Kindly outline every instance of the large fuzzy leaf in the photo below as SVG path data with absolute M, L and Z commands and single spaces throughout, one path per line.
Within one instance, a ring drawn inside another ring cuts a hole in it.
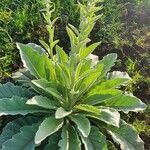
M 63 120 L 61 119 L 57 120 L 59 119 L 55 119 L 55 117 L 49 117 L 45 119 L 44 120 L 39 127 L 39 128 L 35 136 L 35 143 L 38 144 L 43 141 L 43 140 L 57 131 L 61 128 L 63 124 Z
M 61 140 L 59 141 L 58 145 L 60 148 L 60 150 L 68 150 L 69 148 L 69 143 L 70 145 L 69 140 L 69 132 L 67 126 L 64 126 L 62 130 L 61 136 Z
M 144 144 L 143 142 L 138 135 L 138 134 L 132 126 L 123 121 L 121 121 L 119 128 L 113 127 L 108 127 L 107 132 L 108 130 L 108 133 L 112 136 L 113 140 L 119 144 L 120 144 L 120 148 L 123 150 L 144 150 Z
M 117 58 L 117 54 L 113 53 L 112 53 L 110 54 L 109 54 L 103 57 L 103 58 L 101 61 L 100 60 L 98 64 L 103 64 L 103 69 L 102 76 L 105 76 L 108 71 L 110 71 L 111 67 L 113 67 L 115 64 Z
M 117 78 L 109 80 L 108 80 L 104 82 L 103 82 L 99 85 L 95 87 L 95 88 L 91 90 L 91 92 L 94 91 L 98 91 L 102 90 L 111 89 L 118 88 L 119 87 L 128 81 L 130 79 L 122 78 Z
M 89 133 L 90 135 L 90 130 L 91 128 L 89 120 L 85 117 L 81 115 L 71 115 L 71 117 L 70 117 L 72 121 L 76 124 L 79 131 L 81 132 L 84 137 L 88 137 Z
M 50 136 L 48 140 L 48 144 L 44 147 L 44 150 L 58 150 L 59 149 L 58 144 L 60 140 L 60 134 L 58 133 L 54 133 L 54 134 Z
M 8 123 L 3 129 L 1 134 L 0 135 L 0 148 L 2 148 L 2 144 L 7 141 L 11 139 L 13 135 L 17 134 L 20 130 L 21 127 L 24 126 L 31 125 L 38 122 L 39 119 L 36 117 L 22 117 L 20 118 L 19 118 L 13 121 Z
M 34 48 L 32 49 L 36 51 L 40 54 L 46 54 L 46 51 L 40 46 L 34 43 L 28 43 L 27 46 L 31 46 L 29 47 Z
M 47 78 L 47 76 L 45 68 L 46 68 L 45 65 L 46 62 L 43 56 L 41 55 L 31 47 L 27 45 L 19 43 L 17 43 L 17 47 L 20 51 L 22 62 L 23 60 L 24 67 L 28 68 L 32 75 L 33 75 L 37 78 Z
M 86 138 L 87 137 L 83 137 L 81 134 L 81 138 L 85 148 L 85 150 L 107 150 L 106 137 L 100 132 L 98 128 L 93 126 L 91 129 L 90 135 Z
M 0 116 L 5 115 L 16 115 L 18 114 L 25 115 L 29 113 L 42 112 L 47 112 L 49 111 L 45 109 L 37 106 L 33 106 L 29 105 L 26 104 L 27 100 L 26 98 L 14 97 L 10 98 L 12 99 L 1 99 L 0 102 Z
M 0 99 L 5 98 L 10 98 L 14 96 L 25 97 L 29 98 L 33 96 L 33 93 L 32 93 L 28 90 L 25 88 L 19 86 L 15 86 L 14 84 L 7 82 L 9 83 L 4 84 L 0 84 Z
M 130 112 L 128 111 L 133 111 L 135 112 L 145 110 L 147 106 L 139 99 L 133 96 L 129 96 L 121 94 L 122 95 L 120 95 L 116 97 L 114 97 L 105 101 L 105 106 L 111 107 L 120 111 L 122 111 L 126 113 Z
M 50 95 L 56 98 L 57 100 L 62 101 L 63 101 L 62 95 L 58 92 L 55 85 L 43 79 L 38 79 L 40 80 L 33 80 L 32 83 L 37 87 L 43 91 L 44 91 Z
M 34 150 L 35 146 L 36 146 L 34 142 L 34 140 L 35 134 L 38 128 L 38 124 L 34 124 L 31 126 L 24 126 L 20 128 L 20 132 L 19 132 L 13 136 L 12 137 L 12 138 L 4 143 L 3 142 L 2 149 L 0 150 L 26 150 L 31 149 L 29 150 Z
M 83 103 L 91 105 L 97 105 L 102 103 L 110 99 L 116 98 L 123 93 L 122 92 L 122 91 L 116 89 L 102 90 L 94 89 L 96 90 L 92 89 L 94 90 L 90 91 L 83 101 Z
M 107 123 L 107 124 L 111 124 L 111 125 L 119 127 L 120 119 L 120 115 L 115 109 L 105 108 L 101 107 L 103 108 L 100 108 L 101 113 L 100 114 L 99 119 Z
M 54 100 L 48 99 L 47 97 L 39 96 L 34 96 L 33 98 L 28 100 L 26 103 L 27 104 L 31 105 L 35 105 L 48 109 L 54 109 L 54 111 L 57 107 L 57 106 Z
M 79 70 L 77 70 L 82 68 L 77 68 L 75 76 L 76 80 L 75 81 L 74 86 L 77 90 L 81 85 L 82 81 L 88 77 L 90 77 L 88 76 L 92 74 L 96 72 L 95 71 L 94 69 L 90 70 L 92 69 L 88 69 L 84 72 L 83 73 L 81 72 L 81 75 L 79 74 L 80 72 L 81 71 L 83 70 Z M 80 67 L 80 66 L 79 65 L 79 67 Z
M 100 112 L 100 110 L 95 106 L 84 104 L 78 104 L 80 105 L 76 105 L 74 108 L 78 111 L 81 111 L 90 113 L 99 114 Z
M 95 113 L 90 113 L 90 111 L 88 112 L 89 111 L 85 112 L 87 113 L 79 112 L 85 115 L 86 116 L 100 120 L 110 125 L 112 125 L 118 127 L 119 127 L 120 119 L 120 115 L 115 109 L 100 107 L 99 111 L 100 110 L 99 114 Z
M 60 150 L 81 150 L 81 143 L 80 141 L 77 133 L 73 127 L 69 125 L 70 126 L 64 126 L 62 130 L 61 138 L 62 138 L 59 142 L 59 144 L 58 144 L 60 148 Z
M 9 123 L 4 127 L 2 132 L 0 136 L 0 148 L 2 148 L 2 144 L 8 140 L 11 139 L 12 136 L 18 132 L 19 132 L 20 126 L 14 123 L 15 122 L 11 122 Z
M 95 43 L 85 48 L 80 50 L 79 54 L 81 59 L 84 59 L 85 58 L 96 49 L 97 46 L 100 45 L 101 42 L 96 42 L 98 43 Z
M 88 91 L 97 81 L 98 79 L 101 75 L 103 69 L 103 65 L 100 64 L 95 70 L 94 68 L 94 72 L 88 76 L 83 80 L 79 89 L 80 93 L 78 94 L 82 95 Z
M 100 108 L 100 114 L 98 118 L 96 119 L 98 119 L 105 122 L 106 123 L 114 126 L 119 127 L 120 119 L 120 115 L 115 109 L 105 108 Z

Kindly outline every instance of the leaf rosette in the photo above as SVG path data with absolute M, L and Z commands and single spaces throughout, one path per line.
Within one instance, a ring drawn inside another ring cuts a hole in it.
M 90 40 L 88 37 L 96 22 L 101 16 L 94 14 L 103 8 L 103 7 L 95 5 L 102 0 L 90 0 L 86 6 L 80 3 L 79 3 L 81 17 L 79 30 L 72 25 L 68 25 L 66 29 L 70 40 L 71 46 L 69 56 L 62 48 L 58 46 L 58 40 L 54 40 L 54 24 L 56 19 L 51 21 L 50 19 L 53 12 L 52 3 L 47 3 L 44 16 L 47 22 L 47 28 L 49 35 L 49 44 L 43 41 L 40 41 L 44 48 L 33 43 L 25 44 L 17 43 L 17 48 L 19 49 L 22 61 L 26 69 L 19 73 L 15 73 L 15 81 L 21 86 L 17 86 L 10 83 L 0 85 L 0 115 L 12 115 L 22 117 L 7 124 L 0 136 L 0 146 L 1 150 L 33 150 L 41 145 L 44 150 L 52 149 L 53 150 L 79 150 L 83 149 L 88 150 L 107 150 L 107 144 L 106 135 L 109 134 L 116 143 L 119 144 L 122 150 L 140 150 L 144 149 L 144 144 L 132 126 L 120 119 L 120 111 L 127 113 L 131 111 L 135 112 L 144 110 L 146 106 L 141 100 L 130 94 L 127 94 L 119 88 L 126 85 L 131 78 L 126 73 L 116 72 L 110 72 L 117 59 L 117 55 L 115 53 L 109 54 L 101 60 L 99 60 L 90 53 L 101 43 L 99 42 L 89 45 Z M 96 64 L 92 59 L 96 58 Z M 54 54 L 54 50 L 57 52 Z

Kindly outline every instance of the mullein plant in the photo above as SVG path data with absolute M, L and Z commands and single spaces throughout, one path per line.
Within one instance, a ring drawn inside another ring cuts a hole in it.
M 112 139 L 115 144 L 123 150 L 144 150 L 144 144 L 133 127 L 121 119 L 119 112 L 127 113 L 131 111 L 135 112 L 144 110 L 147 106 L 137 98 L 131 94 L 121 90 L 121 87 L 126 85 L 129 80 L 131 80 L 127 73 L 123 73 L 118 71 L 110 72 L 110 70 L 115 64 L 117 57 L 118 56 L 114 53 L 109 54 L 101 60 L 93 61 L 91 52 L 101 43 L 99 42 L 92 44 L 90 39 L 88 37 L 96 22 L 102 16 L 97 14 L 102 8 L 100 5 L 102 1 L 100 0 L 89 0 L 86 5 L 79 3 L 78 4 L 80 8 L 80 22 L 79 29 L 70 24 L 66 28 L 66 30 L 70 39 L 70 54 L 66 54 L 62 47 L 58 46 L 59 40 L 54 40 L 54 25 L 57 19 L 52 20 L 51 17 L 54 10 L 54 4 L 49 1 L 45 3 L 46 8 L 44 9 L 43 16 L 47 23 L 46 27 L 49 34 L 49 39 L 47 44 L 45 41 L 40 41 L 42 47 L 33 43 L 25 44 L 17 43 L 17 46 L 20 52 L 21 58 L 25 68 L 19 72 L 15 73 L 14 78 L 18 85 L 10 83 L 2 84 L 0 86 L 0 116 L 12 115 L 16 119 L 9 121 L 2 130 L 0 137 L 0 150 L 35 150 L 33 149 L 53 150 L 108 150 L 108 144 L 113 145 Z

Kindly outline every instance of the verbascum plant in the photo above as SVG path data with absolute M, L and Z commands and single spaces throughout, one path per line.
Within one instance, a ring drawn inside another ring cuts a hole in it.
M 59 40 L 54 40 L 54 24 L 57 19 L 51 21 L 51 16 L 54 10 L 52 2 L 46 2 L 46 6 L 43 15 L 47 23 L 47 28 L 49 35 L 48 45 L 45 41 L 40 41 L 44 48 L 33 43 L 25 44 L 16 43 L 20 52 L 21 58 L 24 65 L 25 69 L 20 72 L 15 73 L 14 77 L 19 85 L 15 85 L 11 83 L 1 84 L 0 87 L 0 116 L 10 115 L 15 116 L 14 120 L 6 124 L 0 136 L 0 150 L 33 150 L 35 149 L 44 150 L 107 150 L 108 144 L 114 145 L 109 141 L 111 137 L 117 145 L 118 144 L 122 150 L 144 150 L 144 144 L 133 127 L 121 119 L 119 112 L 121 111 L 127 113 L 131 111 L 135 112 L 144 110 L 147 106 L 133 95 L 120 90 L 120 87 L 125 85 L 129 80 L 131 80 L 127 73 L 122 73 L 118 71 L 114 72 L 110 72 L 111 67 L 115 65 L 117 55 L 113 53 L 106 56 L 101 60 L 94 62 L 91 58 L 93 50 L 101 43 L 88 44 L 92 41 L 88 37 L 95 24 L 96 20 L 102 16 L 100 15 L 96 15 L 98 11 L 102 9 L 102 7 L 98 5 L 101 0 L 89 0 L 87 5 L 79 4 L 81 16 L 79 30 L 72 25 L 69 24 L 66 28 L 69 37 L 71 46 L 69 55 L 60 47 L 58 45 Z M 111 135 L 107 139 L 106 138 L 107 135 Z

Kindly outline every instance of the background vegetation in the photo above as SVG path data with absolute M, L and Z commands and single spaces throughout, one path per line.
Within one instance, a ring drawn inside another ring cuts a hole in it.
M 102 44 L 97 48 L 96 54 L 101 58 L 105 55 L 111 52 L 118 53 L 119 57 L 118 61 L 116 65 L 115 69 L 123 71 L 127 71 L 134 80 L 129 84 L 127 88 L 149 105 L 150 91 L 150 45 L 150 0 L 104 0 L 103 5 L 103 15 L 101 19 L 97 23 L 91 35 L 92 41 L 97 41 L 101 40 Z M 45 24 L 44 20 L 41 15 L 40 11 L 43 7 L 43 2 L 36 0 L 2 0 L 0 3 L 0 76 L 1 80 L 11 77 L 11 73 L 16 71 L 20 67 L 22 67 L 19 56 L 18 52 L 15 45 L 16 42 L 26 43 L 33 42 L 39 44 L 38 39 L 43 39 L 45 40 L 49 37 L 46 33 Z M 56 5 L 55 17 L 58 16 L 61 18 L 57 21 L 56 28 L 56 35 L 63 41 L 60 44 L 68 53 L 69 49 L 69 44 L 67 35 L 65 29 L 66 24 L 70 23 L 78 27 L 79 19 L 79 13 L 76 0 L 53 0 Z M 150 108 L 149 106 L 145 113 L 137 113 L 139 114 L 132 113 L 124 118 L 130 123 L 133 124 L 140 133 L 141 137 L 145 142 L 145 146 L 147 150 L 150 146 L 150 126 Z M 83 4 L 88 0 L 82 0 Z

